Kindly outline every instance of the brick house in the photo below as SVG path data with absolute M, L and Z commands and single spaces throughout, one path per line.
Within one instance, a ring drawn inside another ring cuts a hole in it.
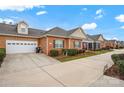
M 117 40 L 108 40 L 107 45 L 108 47 L 113 48 L 113 49 L 118 47 L 118 45 Z
M 28 53 L 35 52 L 36 47 L 41 47 L 42 51 L 46 54 L 48 55 L 51 49 L 55 49 L 59 50 L 64 49 L 85 49 L 89 50 L 98 49 L 104 47 L 104 39 L 102 35 L 89 35 L 85 34 L 82 28 L 76 28 L 68 31 L 58 27 L 56 27 L 47 31 L 31 28 L 29 28 L 28 24 L 24 21 L 19 22 L 19 23 L 14 25 L 10 24 L 0 23 L 0 48 L 6 48 L 6 52 L 7 54 L 16 53 Z
M 106 47 L 106 41 L 103 36 L 102 34 L 97 34 L 99 35 L 87 35 L 89 39 L 90 38 L 91 41 L 89 42 L 90 46 L 89 48 L 90 50 L 94 50 L 101 49 Z
M 82 45 L 81 43 L 83 38 L 87 38 L 86 37 L 82 29 L 81 28 L 77 28 L 69 31 L 65 31 L 65 30 L 58 27 L 56 27 L 48 31 L 41 30 L 30 28 L 29 27 L 27 23 L 23 21 L 22 21 L 17 24 L 13 25 L 10 24 L 0 23 L 0 48 L 6 48 L 6 52 L 7 54 L 12 53 L 24 53 L 35 52 L 35 48 L 38 46 L 42 48 L 42 49 L 45 54 L 49 54 L 49 51 L 52 49 L 56 49 L 60 50 L 64 48 L 69 49 L 82 49 Z

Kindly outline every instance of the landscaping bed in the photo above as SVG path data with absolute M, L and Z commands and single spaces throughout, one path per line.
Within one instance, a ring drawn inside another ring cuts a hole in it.
M 63 62 L 64 62 L 77 59 L 88 57 L 96 55 L 102 54 L 113 51 L 114 50 L 99 50 L 95 51 L 91 51 L 80 53 L 76 55 L 72 56 L 60 55 L 56 57 L 53 57 L 60 61 Z
M 1 66 L 1 65 L 6 55 L 6 52 L 4 48 L 0 48 L 0 68 Z
M 119 79 L 124 80 L 124 54 L 114 54 L 112 55 L 112 59 L 114 63 L 114 65 L 112 67 L 107 70 L 106 70 L 104 74 L 109 76 L 114 77 Z

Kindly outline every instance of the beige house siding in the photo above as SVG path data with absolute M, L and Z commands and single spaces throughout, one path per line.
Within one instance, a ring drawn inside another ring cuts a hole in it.
M 82 33 L 81 29 L 78 29 L 69 36 L 72 36 L 82 38 L 86 38 L 85 34 L 83 33 Z
M 104 41 L 103 37 L 101 35 L 98 40 L 100 41 Z

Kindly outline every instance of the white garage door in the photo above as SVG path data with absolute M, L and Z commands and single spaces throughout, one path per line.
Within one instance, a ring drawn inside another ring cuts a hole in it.
M 35 50 L 37 46 L 37 41 L 25 41 L 11 40 L 6 40 L 6 52 L 7 54 L 20 53 L 31 53 L 35 52 Z

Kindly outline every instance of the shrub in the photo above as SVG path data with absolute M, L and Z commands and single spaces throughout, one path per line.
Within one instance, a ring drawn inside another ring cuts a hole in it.
M 122 60 L 124 60 L 124 54 L 117 54 L 119 55 L 119 59 Z
M 62 49 L 62 54 L 65 55 L 66 55 L 66 54 L 68 50 L 69 49 Z
M 63 55 L 73 56 L 79 54 L 79 52 L 83 52 L 76 49 L 63 49 L 62 51 Z
M 3 61 L 5 56 L 6 56 L 6 52 L 4 48 L 0 48 L 0 68 Z
M 49 55 L 53 57 L 58 56 L 59 55 L 59 51 L 57 50 L 50 50 L 50 54 Z
M 105 50 L 110 50 L 110 48 L 111 47 L 107 46 L 101 49 Z
M 120 60 L 119 55 L 117 54 L 113 54 L 111 57 L 114 63 L 117 64 L 117 61 Z
M 77 51 L 79 51 L 79 55 L 80 54 L 85 52 L 85 49 L 81 49 Z
M 118 68 L 119 66 L 119 71 L 121 75 L 124 75 L 124 60 L 120 60 L 117 62 Z
M 73 56 L 79 53 L 80 52 L 76 49 L 68 49 L 67 52 L 68 57 L 69 56 Z

